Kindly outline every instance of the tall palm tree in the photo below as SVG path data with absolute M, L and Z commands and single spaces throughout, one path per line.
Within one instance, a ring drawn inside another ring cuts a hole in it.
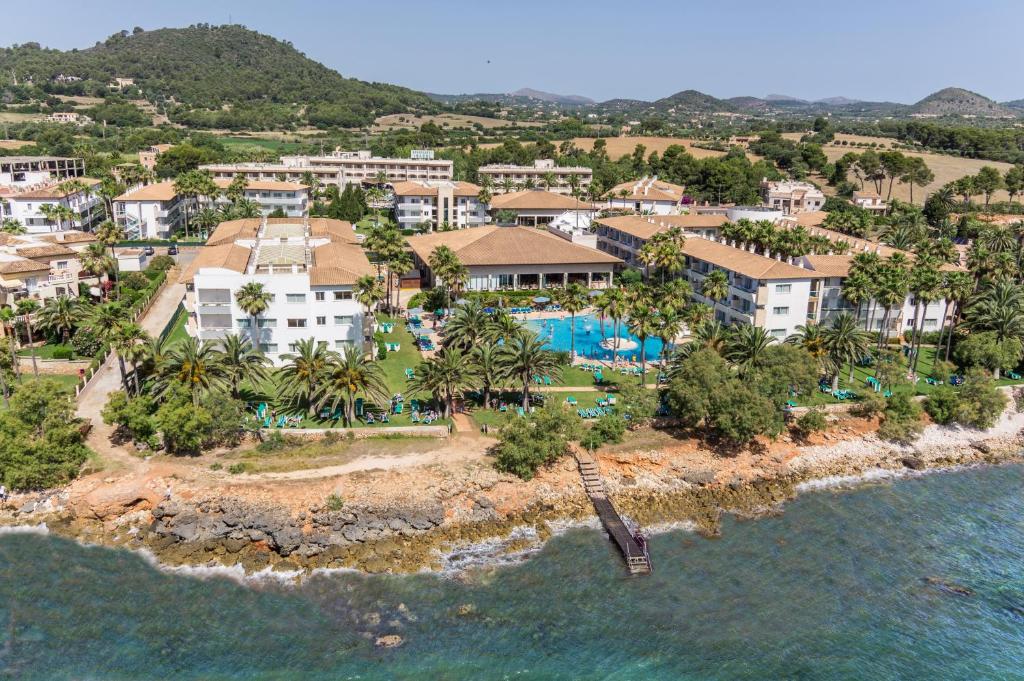
M 443 333 L 446 346 L 461 348 L 467 351 L 473 348 L 487 336 L 490 330 L 491 320 L 490 316 L 483 311 L 483 306 L 477 301 L 471 300 L 456 310 L 448 322 Z
M 715 269 L 704 279 L 701 289 L 704 296 L 710 300 L 717 301 L 724 299 L 728 296 L 729 284 L 727 275 L 723 270 Z
M 974 289 L 974 282 L 970 273 L 958 271 L 949 273 L 945 282 L 945 296 L 947 301 L 953 301 L 953 312 L 950 316 L 951 322 L 945 348 L 945 361 L 949 361 L 953 335 L 962 315 L 964 305 L 973 293 Z M 942 332 L 940 328 L 940 342 L 942 337 Z M 942 323 L 945 324 L 945 316 Z
M 198 407 L 202 396 L 222 391 L 227 383 L 228 376 L 215 342 L 201 340 L 188 336 L 169 350 L 158 368 L 158 373 L 154 388 L 154 394 L 161 397 L 176 386 L 182 386 L 191 394 L 193 405 Z
M 258 317 L 268 309 L 270 303 L 273 299 L 273 295 L 267 291 L 264 285 L 258 282 L 247 282 L 241 286 L 235 294 L 236 302 L 240 308 L 251 318 L 250 334 L 252 338 L 253 347 L 258 349 Z
M 66 344 L 70 339 L 72 333 L 77 327 L 88 312 L 88 307 L 78 299 L 65 296 L 60 296 L 46 301 L 41 310 L 36 314 L 36 326 L 43 331 L 59 335 L 62 343 Z
M 136 363 L 141 355 L 141 350 L 150 336 L 137 324 L 133 322 L 123 322 L 116 327 L 112 339 L 111 346 L 117 355 L 123 377 L 128 375 L 124 369 L 125 359 L 132 363 L 132 375 L 135 379 L 135 391 L 137 395 L 141 393 L 141 384 L 138 377 Z M 126 394 L 130 395 L 128 383 L 125 379 Z
M 596 305 L 600 315 L 601 333 L 604 337 L 604 328 L 603 321 L 606 316 L 613 320 L 613 357 L 617 354 L 619 342 L 619 325 L 626 312 L 627 304 L 622 288 L 606 289 L 597 300 Z
M 914 297 L 914 316 L 912 328 L 911 346 L 913 359 L 912 366 L 912 371 L 916 371 L 919 359 L 921 339 L 924 333 L 924 319 L 921 313 L 922 307 L 926 314 L 928 305 L 941 298 L 943 290 L 943 278 L 937 262 L 929 256 L 921 255 L 916 259 L 910 272 L 910 291 Z
M 556 291 L 555 298 L 560 305 L 562 310 L 570 314 L 570 361 L 576 357 L 575 348 L 575 316 L 589 306 L 589 293 L 584 285 L 577 283 L 572 283 L 563 289 Z
M 315 404 L 319 394 L 319 385 L 335 360 L 335 354 L 327 349 L 326 344 L 311 338 L 296 341 L 294 352 L 282 356 L 285 365 L 278 373 L 282 394 L 291 401 L 305 407 L 308 415 L 312 416 Z
M 545 343 L 534 334 L 525 330 L 504 344 L 501 351 L 505 377 L 522 385 L 522 408 L 527 411 L 530 405 L 529 393 L 532 377 L 546 375 L 556 378 L 561 376 L 561 368 L 554 353 L 544 348 Z
M 428 259 L 428 265 L 434 274 L 435 279 L 439 280 L 446 288 L 446 299 L 448 308 L 452 307 L 453 293 L 458 291 L 468 278 L 468 271 L 459 259 L 456 253 L 449 247 L 442 245 L 434 249 Z
M 322 407 L 327 407 L 334 411 L 340 403 L 344 403 L 344 419 L 347 426 L 351 427 L 355 419 L 355 403 L 357 395 L 362 394 L 379 405 L 390 404 L 391 397 L 387 384 L 385 375 L 379 364 L 371 360 L 363 353 L 353 346 L 347 346 L 342 353 L 331 358 L 321 372 L 318 380 L 319 386 L 313 391 L 313 400 Z
M 193 218 L 193 223 L 197 226 L 204 232 L 208 234 L 218 225 L 221 220 L 221 216 L 216 209 L 206 206 L 199 210 Z M 236 176 L 240 178 L 245 176 Z
M 365 307 L 366 316 L 368 319 L 373 317 L 373 311 L 377 304 L 384 300 L 385 292 L 381 283 L 374 275 L 363 275 L 356 280 L 354 290 L 356 300 Z
M 421 362 L 416 369 L 414 377 L 408 382 L 408 389 L 412 392 L 427 391 L 432 393 L 437 401 L 441 403 L 444 418 L 448 418 L 453 410 L 454 400 L 462 396 L 464 392 L 477 386 L 479 383 L 476 364 L 458 348 L 448 347 L 442 349 L 432 357 Z
M 674 307 L 668 307 L 661 309 L 657 317 L 657 337 L 662 341 L 662 352 L 661 357 L 663 364 L 671 353 L 673 341 L 682 333 L 685 323 L 685 319 L 682 313 Z
M 752 325 L 741 325 L 734 328 L 729 335 L 726 344 L 726 356 L 738 369 L 741 375 L 746 375 L 750 370 L 759 366 L 765 350 L 776 340 L 765 328 Z
M 33 316 L 40 307 L 38 302 L 33 299 L 22 299 L 16 302 L 16 310 L 25 326 L 33 369 L 34 378 L 38 378 L 38 368 L 34 343 L 33 322 Z
M 485 410 L 490 408 L 492 391 L 500 384 L 503 373 L 502 359 L 500 347 L 494 344 L 485 342 L 474 346 L 471 351 L 470 357 L 482 390 L 483 406 Z
M 99 278 L 112 273 L 116 267 L 116 262 L 106 251 L 103 243 L 91 243 L 86 246 L 79 256 L 82 270 L 92 276 Z
M 842 282 L 841 288 L 843 297 L 849 304 L 853 306 L 856 320 L 859 325 L 860 321 L 861 304 L 870 301 L 873 297 L 874 289 L 874 285 L 871 279 L 863 272 L 852 270 L 849 275 Z
M 269 362 L 264 354 L 254 349 L 250 339 L 234 334 L 229 334 L 219 341 L 220 360 L 226 371 L 232 397 L 239 398 L 239 384 L 243 381 L 248 381 L 252 386 L 257 387 L 269 377 L 267 369 Z
M 385 261 L 388 271 L 388 285 L 389 289 L 388 300 L 388 307 L 392 310 L 397 310 L 400 305 L 400 279 L 403 274 L 410 271 L 413 266 L 413 261 L 409 253 L 403 248 L 399 248 L 388 254 Z M 392 288 L 394 292 L 394 304 L 391 303 L 391 293 Z
M 900 253 L 894 253 L 880 266 L 877 294 L 877 300 L 883 307 L 882 327 L 879 334 L 878 343 L 879 350 L 889 342 L 889 321 L 892 310 L 905 301 L 909 288 L 909 273 L 907 267 L 908 259 Z
M 522 326 L 509 314 L 504 310 L 498 310 L 491 317 L 487 330 L 485 339 L 489 342 L 496 343 L 500 341 L 506 342 L 518 334 L 522 331 Z
M 648 302 L 642 300 L 641 303 L 633 307 L 630 311 L 628 322 L 628 330 L 640 340 L 641 384 L 645 382 L 646 372 L 646 343 L 647 339 L 658 334 L 659 330 L 658 318 Z
M 869 335 L 860 329 L 857 320 L 851 315 L 847 313 L 841 313 L 832 319 L 829 327 L 823 331 L 822 337 L 833 371 L 832 389 L 837 390 L 839 386 L 839 373 L 844 364 L 849 364 L 849 376 L 848 381 L 852 382 L 855 363 L 868 353 L 870 346 Z
M 798 346 L 808 352 L 815 360 L 821 373 L 832 375 L 833 367 L 825 340 L 824 327 L 818 323 L 810 322 L 805 325 L 798 325 L 794 333 L 787 337 L 784 342 Z

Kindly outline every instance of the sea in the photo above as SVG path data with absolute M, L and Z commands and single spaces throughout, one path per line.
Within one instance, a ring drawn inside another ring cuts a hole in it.
M 709 540 L 682 528 L 664 528 L 650 536 L 654 575 L 629 578 L 609 539 L 595 527 L 568 528 L 535 552 L 500 562 L 461 560 L 458 570 L 402 576 L 368 576 L 351 572 L 320 572 L 303 578 L 266 573 L 246 578 L 227 570 L 165 570 L 145 554 L 83 545 L 50 535 L 41 526 L 0 534 L 0 679 L 136 680 L 545 679 L 804 679 L 1024 679 L 1024 466 L 1004 465 L 891 477 L 839 478 L 808 486 L 779 513 L 757 519 L 725 518 L 720 536 Z M 379 639 L 400 645 L 381 648 Z

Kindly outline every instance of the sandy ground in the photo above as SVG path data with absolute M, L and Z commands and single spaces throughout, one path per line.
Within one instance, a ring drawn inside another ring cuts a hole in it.
M 724 156 L 725 152 L 704 149 L 693 147 L 693 140 L 682 138 L 642 136 L 629 136 L 623 137 L 605 138 L 608 156 L 613 159 L 632 154 L 637 144 L 646 146 L 645 157 L 656 151 L 661 156 L 670 145 L 683 145 L 691 155 L 697 158 L 717 157 Z M 588 151 L 592 148 L 596 138 L 573 138 L 573 143 L 582 150 Z

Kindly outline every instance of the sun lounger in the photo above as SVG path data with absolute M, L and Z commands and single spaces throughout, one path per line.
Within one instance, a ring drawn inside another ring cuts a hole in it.
M 263 428 L 271 428 L 273 424 L 272 418 L 268 415 L 263 420 Z
M 575 405 L 577 404 L 577 400 L 574 396 L 570 395 L 566 397 L 566 402 L 571 405 Z
M 1012 380 L 1021 380 L 1021 376 L 1019 373 L 1011 371 L 1007 373 L 1007 377 Z
M 518 406 L 517 408 L 517 412 L 518 416 L 523 417 L 525 416 L 525 412 L 523 407 L 522 406 Z
M 608 393 L 606 395 L 606 400 L 609 405 L 615 405 L 616 403 L 616 399 L 615 395 Z
M 551 386 L 552 384 L 552 379 L 549 375 L 545 375 L 541 378 L 543 378 L 544 384 L 546 386 Z
M 282 428 L 286 425 L 287 421 L 287 417 L 283 415 L 279 416 L 275 426 L 278 428 Z
M 393 410 L 395 414 L 402 414 L 403 412 L 404 407 L 403 403 L 400 402 L 395 405 Z

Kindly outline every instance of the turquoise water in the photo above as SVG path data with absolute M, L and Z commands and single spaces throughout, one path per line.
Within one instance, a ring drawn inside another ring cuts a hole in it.
M 603 337 L 599 319 L 592 315 L 578 315 L 575 319 L 575 345 L 577 354 L 582 357 L 593 359 L 612 360 L 612 350 L 606 350 L 600 346 L 600 340 L 614 336 L 614 323 L 605 319 Z M 526 322 L 526 326 L 546 340 L 546 348 L 558 351 L 570 351 L 572 318 L 567 315 L 564 319 L 532 320 Z M 637 347 L 630 350 L 620 349 L 618 355 L 620 359 L 639 359 L 639 339 L 634 335 L 629 333 L 624 323 L 620 323 L 619 336 L 635 342 Z M 657 338 L 648 338 L 645 343 L 645 355 L 648 361 L 660 360 L 662 349 L 662 341 Z
M 1024 466 L 1007 466 L 928 475 L 846 491 L 822 491 L 803 495 L 778 516 L 754 521 L 727 521 L 720 539 L 706 540 L 679 530 L 653 536 L 651 546 L 657 572 L 648 578 L 625 578 L 620 560 L 601 533 L 581 528 L 558 537 L 527 562 L 454 580 L 437 576 L 372 577 L 344 574 L 315 577 L 297 587 L 266 583 L 251 588 L 223 578 L 203 580 L 159 571 L 135 554 L 88 547 L 44 536 L 0 536 L 0 678 L 23 679 L 833 679 L 1024 679 Z M 400 632 L 406 643 L 398 649 L 377 650 L 359 631 Z M 959 595 L 925 580 L 933 576 L 970 589 L 974 595 Z

